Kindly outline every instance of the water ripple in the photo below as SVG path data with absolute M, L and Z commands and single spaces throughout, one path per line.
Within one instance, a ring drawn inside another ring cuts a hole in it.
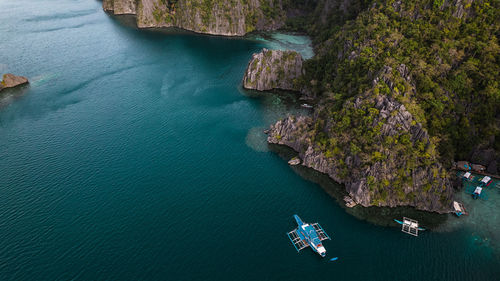
M 89 24 L 94 24 L 92 23 L 86 23 L 84 24 L 80 24 L 69 26 L 56 27 L 52 28 L 39 29 L 30 31 L 32 33 L 41 33 L 58 31 L 63 30 L 74 29 L 78 29 L 84 27 Z
M 77 17 L 81 17 L 93 14 L 99 11 L 96 9 L 88 9 L 86 10 L 81 10 L 71 11 L 63 13 L 50 14 L 46 15 L 40 15 L 25 19 L 24 20 L 24 21 L 29 22 L 38 22 L 51 21 L 61 19 L 68 19 Z

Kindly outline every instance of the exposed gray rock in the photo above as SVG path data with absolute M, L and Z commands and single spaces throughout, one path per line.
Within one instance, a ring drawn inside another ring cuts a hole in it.
M 293 158 L 288 161 L 289 166 L 290 165 L 296 165 L 300 164 L 300 158 L 296 157 Z
M 486 171 L 489 173 L 493 174 L 497 174 L 497 156 L 495 150 L 491 148 L 487 149 L 479 149 L 479 148 L 474 150 L 471 157 L 470 161 L 475 164 L 479 164 L 486 167 Z
M 176 27 L 196 32 L 216 35 L 235 36 L 242 36 L 249 32 L 256 30 L 274 30 L 283 26 L 285 22 L 285 13 L 282 7 L 281 1 L 265 0 L 227 0 L 215 1 L 193 0 L 179 0 L 175 1 L 161 0 L 103 0 L 103 9 L 109 12 L 117 15 L 122 14 L 135 14 L 138 28 Z
M 300 54 L 294 51 L 270 50 L 264 48 L 259 54 L 253 54 L 252 58 L 247 67 L 243 80 L 243 87 L 247 89 L 253 89 L 261 91 L 276 89 L 299 91 L 301 91 L 296 80 L 304 74 L 303 65 L 303 60 Z
M 105 11 L 114 13 L 115 15 L 136 14 L 136 0 L 103 0 L 103 8 Z
M 4 89 L 16 87 L 21 85 L 28 84 L 29 82 L 27 78 L 22 76 L 18 76 L 11 74 L 5 74 L 3 75 L 3 79 L 0 83 L 0 91 Z
M 470 8 L 473 1 L 474 3 L 474 0 L 455 0 L 453 3 L 453 4 L 455 6 L 455 10 L 452 15 L 458 18 L 462 18 L 470 13 Z
M 370 90 L 344 102 L 343 109 L 337 112 L 334 117 L 326 107 L 317 107 L 312 117 L 298 117 L 290 116 L 272 125 L 268 137 L 268 142 L 289 146 L 298 152 L 303 165 L 324 173 L 334 180 L 345 185 L 346 190 L 356 203 L 366 206 L 413 206 L 418 209 L 437 212 L 450 212 L 454 193 L 446 171 L 438 161 L 435 144 L 431 143 L 428 133 L 407 108 L 392 96 L 400 94 L 393 83 L 394 75 L 402 77 L 413 87 L 410 70 L 403 63 L 394 70 L 389 66 L 385 66 L 377 74 L 373 81 L 373 88 L 384 82 L 392 91 L 392 95 L 386 95 Z M 346 119 L 337 117 L 348 112 L 357 112 Z M 360 120 L 350 120 L 354 117 Z M 407 90 L 414 92 L 414 88 Z
M 303 165 L 329 175 L 334 180 L 345 185 L 346 190 L 356 203 L 366 206 L 413 206 L 418 209 L 439 212 L 449 212 L 453 195 L 453 189 L 442 166 L 437 162 L 427 165 L 416 165 L 407 170 L 405 177 L 412 181 L 402 184 L 403 189 L 397 190 L 393 188 L 392 184 L 399 169 L 407 167 L 407 161 L 411 160 L 394 151 L 384 148 L 381 144 L 377 151 L 386 156 L 385 160 L 373 162 L 363 159 L 347 150 L 344 158 L 327 157 L 324 150 L 312 140 L 314 130 L 315 118 L 302 116 L 298 117 L 289 116 L 271 126 L 267 142 L 289 146 L 298 152 Z M 354 108 L 369 104 L 380 111 L 373 124 L 383 123 L 380 134 L 382 139 L 386 136 L 396 137 L 409 132 L 412 143 L 422 142 L 428 146 L 429 142 L 428 134 L 406 109 L 402 104 L 387 96 L 378 96 L 372 101 L 359 97 L 353 101 Z M 383 182 L 387 183 L 383 191 L 370 187 L 370 180 L 378 183 Z M 348 176 L 343 175 L 342 168 L 338 165 L 339 161 L 343 161 L 347 167 Z M 387 196 L 382 200 L 379 192 L 384 192 Z M 350 139 L 358 136 L 349 136 Z
M 349 208 L 351 208 L 357 205 L 357 204 L 350 196 L 346 196 L 344 197 L 345 205 Z

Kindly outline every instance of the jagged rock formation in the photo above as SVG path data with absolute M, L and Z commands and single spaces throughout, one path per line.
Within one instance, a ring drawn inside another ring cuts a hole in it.
M 446 212 L 450 211 L 453 194 L 453 189 L 448 179 L 447 173 L 437 159 L 434 143 L 430 139 L 428 133 L 403 104 L 399 102 L 389 95 L 368 91 L 345 102 L 342 109 L 332 117 L 327 117 L 328 107 L 324 106 L 317 109 L 313 117 L 291 116 L 272 125 L 268 137 L 268 142 L 288 146 L 299 152 L 303 165 L 327 174 L 335 181 L 345 184 L 347 193 L 358 203 L 364 206 L 413 206 L 418 209 L 437 212 Z M 387 85 L 391 91 L 397 90 L 391 81 L 392 68 L 384 67 L 373 81 L 375 90 L 380 84 Z M 407 78 L 407 68 L 403 64 L 397 69 L 400 75 Z
M 135 14 L 139 28 L 160 27 L 177 27 L 203 33 L 232 36 L 245 34 L 254 30 L 268 30 L 280 28 L 286 19 L 284 8 L 289 18 L 298 17 L 295 27 L 307 26 L 315 40 L 316 57 L 304 64 L 300 57 L 287 57 L 290 53 L 265 50 L 259 54 L 255 54 L 248 66 L 243 82 L 245 88 L 260 90 L 281 89 L 299 91 L 308 97 L 313 97 L 317 103 L 313 117 L 290 117 L 276 123 L 269 132 L 268 142 L 290 146 L 299 152 L 302 164 L 327 174 L 336 181 L 345 184 L 347 191 L 354 200 L 364 206 L 411 206 L 428 211 L 445 212 L 450 210 L 453 192 L 448 175 L 439 160 L 446 164 L 457 155 L 468 153 L 473 145 L 485 150 L 494 147 L 498 152 L 498 125 L 491 125 L 492 129 L 482 128 L 482 124 L 498 124 L 499 115 L 492 112 L 499 100 L 493 98 L 499 87 L 493 82 L 498 75 L 498 43 L 494 35 L 498 33 L 498 4 L 469 0 L 423 1 L 375 1 L 329 0 L 308 1 L 238 0 L 103 0 L 103 9 L 116 14 Z M 496 170 L 496 161 L 478 154 L 491 169 Z M 473 141 L 483 134 L 487 136 L 486 141 Z M 483 110 L 489 114 L 478 114 Z M 471 138 L 460 138 L 462 134 Z
M 22 85 L 29 83 L 27 78 L 22 76 L 18 76 L 11 74 L 5 74 L 3 75 L 3 79 L 4 80 L 0 81 L 0 91 L 4 89 L 16 87 Z
M 322 24 L 326 24 L 330 18 L 335 17 L 340 19 L 337 20 L 342 20 L 346 18 L 349 18 L 351 14 L 357 14 L 361 10 L 363 6 L 361 1 L 345 0 L 319 0 L 315 8 L 314 14 L 318 20 Z
M 500 49 L 496 35 L 499 29 L 499 3 L 467 0 L 424 1 L 351 1 L 319 0 L 311 33 L 316 34 L 316 56 L 305 64 L 306 71 L 301 83 L 307 83 L 318 98 L 313 117 L 290 117 L 275 124 L 270 131 L 268 142 L 286 145 L 298 151 L 304 165 L 325 173 L 335 180 L 345 184 L 347 192 L 361 205 L 394 206 L 405 205 L 428 211 L 445 212 L 450 210 L 453 191 L 450 181 L 454 176 L 442 167 L 449 166 L 454 160 L 465 159 L 488 166 L 488 171 L 494 172 L 498 170 L 500 143 L 498 104 L 499 86 L 495 81 L 499 74 L 498 54 Z M 344 14 L 348 11 L 361 12 L 345 16 L 351 21 L 342 21 L 328 14 Z M 326 29 L 328 24 L 337 28 Z
M 297 81 L 304 73 L 303 66 L 303 60 L 300 54 L 294 51 L 270 50 L 264 48 L 259 54 L 253 54 L 252 58 L 247 67 L 243 81 L 244 88 L 249 89 L 253 89 L 261 91 L 276 89 L 300 91 Z
M 111 12 L 117 15 L 132 14 L 136 14 L 136 0 L 103 0 L 103 9 L 106 11 Z
M 177 27 L 196 32 L 216 35 L 235 36 L 242 36 L 249 32 L 256 30 L 272 30 L 280 28 L 284 24 L 285 18 L 285 14 L 282 8 L 281 1 L 263 0 L 155 0 L 103 0 L 103 9 L 108 12 L 118 15 L 123 14 L 135 14 L 137 18 L 137 24 L 139 28 L 167 27 Z
M 373 161 L 346 149 L 344 158 L 332 157 L 317 144 L 313 141 L 314 137 L 311 133 L 314 129 L 315 120 L 308 117 L 301 116 L 299 117 L 289 117 L 272 125 L 268 138 L 269 143 L 279 144 L 288 146 L 299 152 L 303 165 L 329 175 L 334 180 L 345 185 L 346 190 L 356 203 L 366 206 L 413 206 L 418 209 L 439 212 L 446 212 L 450 210 L 453 190 L 442 167 L 437 163 L 430 165 L 419 165 L 411 169 L 403 170 L 403 178 L 411 179 L 403 184 L 403 189 L 399 189 L 391 184 L 402 179 L 397 176 L 401 169 L 407 167 L 409 159 L 399 152 L 382 147 L 374 151 L 386 156 L 384 160 Z M 395 115 L 387 118 L 386 113 L 380 113 L 379 118 L 387 119 L 381 137 L 400 135 L 403 132 L 410 132 L 414 142 L 425 140 L 426 132 L 419 126 L 411 126 L 412 115 L 405 111 L 404 106 L 391 101 L 386 97 L 378 97 L 377 106 L 383 111 Z M 356 136 L 349 136 L 349 138 L 356 138 Z
M 471 3 L 475 1 L 473 0 L 456 0 L 452 3 L 451 4 L 456 7 L 455 12 L 454 10 L 453 16 L 454 16 L 458 18 L 463 18 L 464 14 L 467 15 L 469 15 L 471 11 Z
M 482 165 L 486 167 L 486 171 L 489 173 L 493 174 L 497 174 L 498 172 L 498 164 L 500 161 L 500 153 L 497 153 L 494 149 L 490 148 L 486 148 L 489 146 L 485 146 L 487 147 L 482 149 L 480 147 L 476 148 L 472 153 L 470 160 L 473 163 Z

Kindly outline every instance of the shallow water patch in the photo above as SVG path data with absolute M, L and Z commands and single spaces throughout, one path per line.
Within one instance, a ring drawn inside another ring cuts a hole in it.
M 311 39 L 307 36 L 301 34 L 295 33 L 273 32 L 262 32 L 248 35 L 248 38 L 262 43 L 269 49 L 276 50 L 292 50 L 297 52 L 301 54 L 304 59 L 309 59 L 314 56 L 314 52 Z
M 269 151 L 267 143 L 267 136 L 264 132 L 265 128 L 261 127 L 254 127 L 249 130 L 246 136 L 245 141 L 246 145 L 251 148 L 255 151 L 260 152 L 265 152 Z

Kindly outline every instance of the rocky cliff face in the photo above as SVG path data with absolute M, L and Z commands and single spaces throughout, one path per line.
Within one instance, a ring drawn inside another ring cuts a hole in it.
M 111 12 L 118 15 L 131 14 L 136 14 L 136 0 L 103 0 L 103 9 L 108 12 Z
M 478 147 L 473 151 L 471 156 L 469 160 L 473 163 L 482 165 L 486 167 L 486 172 L 493 174 L 498 174 L 498 163 L 500 163 L 500 153 L 491 148 L 492 145 L 487 144 L 484 148 Z M 492 141 L 496 140 L 493 137 Z
M 265 0 L 151 0 L 103 0 L 103 9 L 114 14 L 135 14 L 137 17 L 137 24 L 139 28 L 169 27 L 177 27 L 196 32 L 216 35 L 235 36 L 242 36 L 249 32 L 256 30 L 272 30 L 277 29 L 284 25 L 285 18 L 285 14 L 282 7 L 281 1 Z
M 3 79 L 4 80 L 0 81 L 0 91 L 4 89 L 16 87 L 22 85 L 29 83 L 27 78 L 22 76 L 18 76 L 11 74 L 5 74 L 3 75 Z
M 364 206 L 387 206 L 391 207 L 402 206 L 413 206 L 418 209 L 437 212 L 450 212 L 453 190 L 444 170 L 437 162 L 429 166 L 423 165 L 416 165 L 411 169 L 405 169 L 411 160 L 405 157 L 401 158 L 402 154 L 382 146 L 371 154 L 380 155 L 383 159 L 369 159 L 348 149 L 344 153 L 343 157 L 332 156 L 314 141 L 314 137 L 311 133 L 314 129 L 316 119 L 302 116 L 298 117 L 291 116 L 272 125 L 268 138 L 268 142 L 288 146 L 297 151 L 304 165 L 326 174 L 336 181 L 345 185 L 346 190 L 355 201 Z M 378 118 L 388 119 L 381 136 L 384 137 L 401 135 L 402 132 L 410 133 L 416 144 L 426 133 L 418 126 L 411 126 L 411 115 L 400 105 L 391 101 L 385 97 L 379 97 L 377 103 L 382 112 Z M 402 189 L 396 188 L 393 184 L 405 180 Z M 387 118 L 387 112 L 394 115 Z M 357 138 L 352 134 L 349 138 Z
M 389 95 L 370 90 L 345 102 L 341 110 L 331 116 L 328 104 L 317 109 L 313 117 L 289 117 L 271 126 L 267 142 L 289 146 L 298 152 L 303 165 L 327 174 L 337 182 L 345 184 L 346 190 L 356 202 L 364 206 L 413 206 L 418 209 L 437 212 L 448 212 L 451 208 L 452 198 L 454 193 L 446 172 L 438 161 L 434 143 L 430 139 L 427 132 L 402 103 L 399 102 Z M 386 67 L 373 82 L 375 88 L 380 84 L 389 85 L 389 89 L 395 89 L 390 80 L 391 69 Z M 403 77 L 406 72 L 404 65 L 397 69 Z
M 349 0 L 320 0 L 317 5 L 315 14 L 317 15 L 319 20 L 322 24 L 326 24 L 328 22 L 328 18 L 334 16 L 332 17 L 337 17 L 347 15 L 351 6 L 355 1 Z
M 300 54 L 294 51 L 270 50 L 264 48 L 259 54 L 253 54 L 252 58 L 247 67 L 243 81 L 244 88 L 249 89 L 253 89 L 261 91 L 276 89 L 300 91 L 297 81 L 297 79 L 303 75 L 303 60 Z

